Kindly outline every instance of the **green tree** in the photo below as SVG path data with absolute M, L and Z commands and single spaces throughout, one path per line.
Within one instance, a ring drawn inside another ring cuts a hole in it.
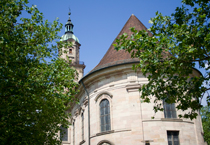
M 164 16 L 160 13 L 156 11 L 156 17 L 152 18 L 149 22 L 152 23 L 152 27 L 147 31 L 138 31 L 134 28 L 130 28 L 133 33 L 131 37 L 124 34 L 117 39 L 115 46 L 117 50 L 123 49 L 131 53 L 131 56 L 139 58 L 140 63 L 134 66 L 134 69 L 140 69 L 144 75 L 148 78 L 149 83 L 142 86 L 140 90 L 142 93 L 141 97 L 146 102 L 150 102 L 152 96 L 154 96 L 154 101 L 155 105 L 154 108 L 155 112 L 163 109 L 161 100 L 164 100 L 168 103 L 177 103 L 176 109 L 187 111 L 184 115 L 179 115 L 179 117 L 191 118 L 192 119 L 197 116 L 197 111 L 202 107 L 201 100 L 206 92 L 210 89 L 209 81 L 210 77 L 210 24 L 209 20 L 210 16 L 210 4 L 209 0 L 182 0 L 182 6 L 176 8 L 175 12 L 170 15 L 172 16 Z M 196 69 L 192 69 L 197 65 L 207 74 L 203 76 L 197 72 L 196 75 Z M 207 95 L 207 102 L 210 106 L 210 97 Z M 152 38 L 147 34 L 152 33 Z
M 208 106 L 204 106 L 206 107 L 202 107 L 201 110 L 201 114 L 202 122 L 204 133 L 204 140 L 210 145 L 210 107 Z
M 39 12 L 35 5 L 31 7 L 27 6 L 29 0 L 1 0 L 0 3 L 0 83 L 0 140 L 1 144 L 38 144 L 60 144 L 56 134 L 60 129 L 61 124 L 67 127 L 69 123 L 68 119 L 70 114 L 65 112 L 69 107 L 67 102 L 75 100 L 74 95 L 78 92 L 74 91 L 78 84 L 75 82 L 76 75 L 76 71 L 70 67 L 68 63 L 59 57 L 58 52 L 64 44 L 60 42 L 57 49 L 57 44 L 53 46 L 53 41 L 60 38 L 57 34 L 63 26 L 56 20 L 52 23 L 43 20 L 43 14 Z M 22 13 L 27 13 L 31 18 L 20 18 Z

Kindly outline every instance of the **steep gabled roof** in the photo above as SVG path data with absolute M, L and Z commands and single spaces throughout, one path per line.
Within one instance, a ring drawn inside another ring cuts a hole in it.
M 113 45 L 118 37 L 124 33 L 127 33 L 129 37 L 132 34 L 129 28 L 131 27 L 135 27 L 136 30 L 147 30 L 147 29 L 141 22 L 137 17 L 132 14 L 120 32 L 113 42 L 108 50 L 97 66 L 90 72 L 92 72 L 97 70 L 103 68 L 115 65 L 120 64 L 126 63 L 139 61 L 139 59 L 137 58 L 131 58 L 131 55 L 127 52 L 123 50 L 117 51 L 115 50 Z M 149 31 L 149 35 L 152 36 L 152 35 Z

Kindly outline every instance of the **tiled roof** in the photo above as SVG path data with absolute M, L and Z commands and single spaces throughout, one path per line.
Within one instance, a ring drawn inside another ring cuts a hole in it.
M 131 27 L 135 27 L 136 30 L 147 30 L 147 29 L 140 21 L 137 17 L 132 14 L 120 32 L 113 42 L 108 50 L 97 66 L 90 72 L 92 72 L 97 70 L 103 68 L 115 65 L 120 64 L 126 63 L 139 61 L 139 59 L 137 58 L 131 58 L 131 55 L 127 52 L 123 50 L 117 51 L 115 50 L 113 45 L 118 37 L 124 33 L 127 33 L 129 37 L 132 34 L 129 28 Z M 149 31 L 149 35 L 152 36 L 152 35 Z

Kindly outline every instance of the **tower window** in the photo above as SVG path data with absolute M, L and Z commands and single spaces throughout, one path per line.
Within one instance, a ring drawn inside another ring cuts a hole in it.
M 68 128 L 66 128 L 62 126 L 59 128 L 61 129 L 60 132 L 60 139 L 63 141 L 68 141 Z
M 168 145 L 179 145 L 179 132 L 177 131 L 167 131 Z
M 72 49 L 69 49 L 69 54 L 72 54 Z
M 110 122 L 110 108 L 109 101 L 106 99 L 105 99 L 101 101 L 100 104 L 100 118 L 101 132 L 109 131 L 111 129 Z
M 164 114 L 165 118 L 178 118 L 176 117 L 176 113 L 175 104 L 174 103 L 170 104 L 166 103 L 164 99 L 163 103 L 164 109 Z

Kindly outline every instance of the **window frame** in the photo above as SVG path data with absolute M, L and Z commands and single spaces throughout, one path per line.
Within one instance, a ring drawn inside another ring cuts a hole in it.
M 95 100 L 95 104 L 97 116 L 97 121 L 96 123 L 97 127 L 97 131 L 98 133 L 102 133 L 101 131 L 100 124 L 100 103 L 103 99 L 107 99 L 109 101 L 110 105 L 110 129 L 112 130 L 108 131 L 108 132 L 112 131 L 113 125 L 113 120 L 112 122 L 113 116 L 113 109 L 112 111 L 113 106 L 112 102 L 113 96 L 110 92 L 106 91 L 102 91 L 97 94 L 96 95 L 94 99 Z M 102 132 L 104 133 L 106 132 Z
M 73 130 L 72 128 L 73 134 L 73 145 L 75 145 L 75 120 L 72 124 Z
M 69 138 L 69 133 L 68 128 L 66 128 L 61 125 L 60 128 L 61 129 L 60 132 L 60 140 L 63 142 L 68 142 Z M 68 140 L 63 140 L 63 138 L 66 138 Z M 62 134 L 64 130 L 65 128 L 65 130 L 64 134 Z
M 179 131 L 167 131 L 167 137 L 168 145 L 176 145 L 180 145 L 179 135 Z M 175 136 L 174 138 L 175 134 L 177 134 L 177 141 L 178 139 L 177 143 L 179 144 L 175 144 L 174 140 Z M 169 135 L 170 133 L 171 139 L 172 139 L 171 144 L 169 144 Z
M 99 110 L 100 114 L 100 132 L 104 132 L 111 131 L 111 124 L 110 109 L 110 104 L 109 100 L 105 98 L 106 99 L 102 99 L 99 104 L 100 112 Z M 108 129 L 107 127 L 108 125 Z M 108 104 L 105 104 L 106 103 Z M 103 105 L 105 106 L 102 106 Z M 103 124 L 102 123 L 103 121 Z M 103 126 L 103 129 L 102 127 Z
M 163 101 L 164 116 L 164 118 L 175 119 L 177 118 L 176 108 L 175 103 L 172 103 L 170 104 L 165 101 L 165 98 Z M 168 108 L 170 109 L 167 109 Z
M 82 134 L 82 140 L 84 140 L 84 112 L 82 112 L 81 115 L 81 123 L 82 125 L 81 124 Z

